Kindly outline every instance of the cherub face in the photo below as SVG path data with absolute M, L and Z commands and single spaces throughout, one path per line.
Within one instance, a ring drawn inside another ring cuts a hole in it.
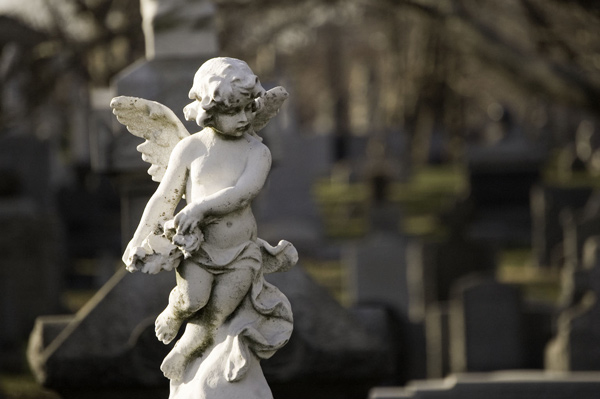
M 256 114 L 257 106 L 256 100 L 245 98 L 235 106 L 227 107 L 217 105 L 211 111 L 211 117 L 207 119 L 207 114 L 202 109 L 200 101 L 196 99 L 195 101 L 187 105 L 184 109 L 184 115 L 186 120 L 194 120 L 200 127 L 211 126 L 220 133 L 227 136 L 237 137 L 241 137 L 243 133 L 250 130 L 253 121 Z
M 246 132 L 250 132 L 252 128 L 252 123 L 256 113 L 256 104 L 254 99 L 249 99 L 237 106 L 226 108 L 222 108 L 218 107 L 212 118 L 212 126 L 220 133 L 227 136 L 236 137 L 241 137 Z

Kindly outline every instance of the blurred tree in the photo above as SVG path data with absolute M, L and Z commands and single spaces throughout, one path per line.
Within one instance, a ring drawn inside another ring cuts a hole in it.
M 57 0 L 53 1 L 33 1 L 23 8 L 19 1 L 4 3 L 0 36 L 0 76 L 2 87 L 2 98 L 0 112 L 0 125 L 4 134 L 9 132 L 36 136 L 41 139 L 55 142 L 67 160 L 78 162 L 86 160 L 72 158 L 73 144 L 79 136 L 87 134 L 86 127 L 89 88 L 107 86 L 114 75 L 143 55 L 144 45 L 138 0 Z
M 483 127 L 490 119 L 490 109 L 507 109 L 526 134 L 555 146 L 571 140 L 581 119 L 597 117 L 600 93 L 600 7 L 590 0 L 507 0 L 503 1 L 447 0 L 440 1 L 418 0 L 216 0 L 222 53 L 248 60 L 264 81 L 286 75 L 292 89 L 301 131 L 334 133 L 337 137 L 336 158 L 345 158 L 345 137 L 385 131 L 406 131 L 415 162 L 442 161 L 460 157 L 464 142 L 484 140 Z M 6 46 L 12 36 L 0 28 L 0 43 L 3 49 L 3 82 L 12 82 L 24 70 L 33 71 L 26 79 L 16 79 L 29 87 L 25 92 L 28 113 L 52 94 L 54 103 L 64 103 L 70 77 L 77 76 L 77 85 L 106 86 L 113 75 L 143 55 L 143 41 L 138 0 L 56 0 L 36 2 L 36 30 L 44 36 L 35 43 L 22 44 L 19 52 Z M 1 120 L 7 121 L 6 112 L 2 111 Z
M 432 134 L 445 134 L 445 146 L 434 158 L 441 160 L 459 156 L 464 140 L 481 140 L 482 126 L 489 121 L 488 107 L 498 103 L 509 109 L 528 136 L 545 138 L 551 146 L 572 138 L 576 126 L 583 117 L 598 117 L 600 92 L 600 7 L 591 1 L 537 0 L 477 1 L 473 0 L 348 0 L 269 1 L 218 0 L 221 22 L 221 43 L 223 52 L 251 60 L 263 77 L 283 71 L 293 81 L 300 123 L 304 131 L 333 131 L 339 135 L 402 129 L 408 132 L 416 162 L 431 160 Z M 339 103 L 343 96 L 350 104 Z

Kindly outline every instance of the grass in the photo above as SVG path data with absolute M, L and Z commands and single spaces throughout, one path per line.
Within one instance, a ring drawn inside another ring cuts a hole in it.
M 346 306 L 350 305 L 350 301 L 347 283 L 347 271 L 340 260 L 327 260 L 303 259 L 303 267 L 311 277 L 328 291 L 342 306 Z
M 367 233 L 369 225 L 368 217 L 371 200 L 368 186 L 364 183 L 352 183 L 333 181 L 327 179 L 323 179 L 316 182 L 313 188 L 313 194 L 320 206 L 326 233 L 329 237 L 344 238 L 351 238 L 363 236 Z
M 416 171 L 410 181 L 403 183 L 398 182 L 391 185 L 388 194 L 388 200 L 401 208 L 404 216 L 401 222 L 401 230 L 407 234 L 417 236 L 442 236 L 446 234 L 446 228 L 440 223 L 439 215 L 453 205 L 457 198 L 465 194 L 468 189 L 468 181 L 466 169 L 456 166 L 429 166 Z
M 497 278 L 500 282 L 518 285 L 522 289 L 525 299 L 534 301 L 545 302 L 556 304 L 560 293 L 560 272 L 557 270 L 537 267 L 533 265 L 531 251 L 528 249 L 508 249 L 501 252 L 499 258 L 499 262 L 497 270 Z
M 468 190 L 468 182 L 466 170 L 462 167 L 456 166 L 427 166 L 415 171 L 408 182 L 394 182 L 389 185 L 386 195 L 387 202 L 397 205 L 401 210 L 404 218 L 398 221 L 400 231 L 412 235 L 421 235 L 438 234 L 443 231 L 437 216 L 454 202 L 457 196 L 463 195 Z M 352 183 L 345 181 L 338 181 L 331 179 L 321 179 L 314 184 L 313 193 L 320 207 L 326 231 L 329 237 L 342 238 L 361 237 L 368 233 L 370 227 L 369 212 L 373 203 L 368 182 L 360 182 Z

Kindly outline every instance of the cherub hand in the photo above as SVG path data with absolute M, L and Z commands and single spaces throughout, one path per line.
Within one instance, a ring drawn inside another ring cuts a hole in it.
M 176 229 L 177 234 L 181 234 L 184 235 L 190 233 L 194 228 L 198 226 L 199 222 L 204 218 L 201 212 L 199 212 L 198 206 L 194 204 L 190 204 L 185 207 L 175 216 L 174 221 L 174 226 Z
M 203 238 L 203 234 L 199 226 L 200 218 L 194 215 L 192 216 L 189 215 L 194 213 L 192 208 L 185 207 L 172 221 L 167 221 L 164 225 L 164 235 L 175 245 L 179 248 L 184 255 L 185 258 L 188 258 L 198 249 Z
M 148 253 L 143 247 L 136 246 L 134 247 L 128 247 L 126 253 L 129 253 L 129 256 L 126 257 L 126 270 L 132 273 L 143 270 L 145 262 L 145 258 L 147 257 Z
M 172 270 L 179 263 L 177 259 L 171 256 L 154 252 L 149 254 L 145 252 L 143 248 L 139 248 L 139 253 L 133 254 L 131 263 L 126 265 L 126 269 L 130 272 L 135 272 L 140 271 L 147 274 L 156 274 L 163 270 Z

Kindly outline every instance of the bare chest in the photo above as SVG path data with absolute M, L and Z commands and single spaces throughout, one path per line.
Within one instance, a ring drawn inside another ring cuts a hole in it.
M 209 147 L 206 152 L 199 156 L 191 162 L 190 166 L 188 183 L 192 186 L 187 188 L 192 190 L 192 194 L 201 195 L 209 195 L 215 192 L 228 187 L 234 186 L 244 172 L 247 162 L 247 150 L 241 143 L 235 143 L 221 142 Z

